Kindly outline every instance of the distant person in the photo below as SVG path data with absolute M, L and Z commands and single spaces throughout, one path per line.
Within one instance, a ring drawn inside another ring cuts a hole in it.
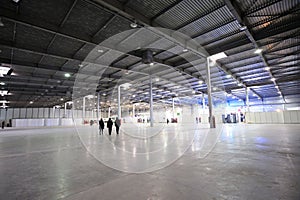
M 107 122 L 107 126 L 109 133 L 110 136 L 112 132 L 113 121 L 112 121 L 110 117 L 109 120 Z
M 167 125 L 169 123 L 169 119 L 167 117 Z
M 90 126 L 94 125 L 93 124 L 93 120 L 90 120 Z
M 102 118 L 99 120 L 99 134 L 103 134 L 104 126 L 104 122 Z
M 118 119 L 118 116 L 115 121 L 116 133 L 119 134 L 119 128 L 121 124 L 120 119 Z
M 196 117 L 196 122 L 198 125 L 198 117 Z
M 5 121 L 2 121 L 2 125 L 1 123 L 2 127 L 3 130 L 5 126 Z

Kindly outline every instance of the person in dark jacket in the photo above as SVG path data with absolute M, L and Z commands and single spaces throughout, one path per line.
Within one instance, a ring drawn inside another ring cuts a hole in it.
M 112 131 L 113 122 L 110 117 L 109 120 L 107 122 L 107 126 L 109 133 L 110 136 Z
M 104 126 L 104 122 L 102 118 L 99 120 L 99 134 L 103 134 Z
M 115 121 L 116 133 L 119 134 L 119 128 L 121 124 L 120 119 L 118 119 L 118 116 Z

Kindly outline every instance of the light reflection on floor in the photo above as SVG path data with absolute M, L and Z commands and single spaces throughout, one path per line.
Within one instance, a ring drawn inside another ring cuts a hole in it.
M 207 156 L 217 142 L 222 126 L 216 129 L 208 129 L 207 125 L 195 124 L 172 124 L 166 125 L 158 124 L 154 124 L 154 127 L 150 127 L 146 124 L 132 124 L 128 123 L 123 125 L 119 136 L 114 133 L 110 136 L 106 130 L 104 135 L 99 135 L 97 126 L 87 127 L 77 126 L 78 135 L 83 144 L 86 148 L 88 152 L 92 154 L 95 158 L 105 165 L 120 171 L 138 173 L 147 172 L 157 170 L 169 165 L 182 156 L 186 150 L 190 148 L 194 152 L 198 152 L 198 156 L 199 158 Z

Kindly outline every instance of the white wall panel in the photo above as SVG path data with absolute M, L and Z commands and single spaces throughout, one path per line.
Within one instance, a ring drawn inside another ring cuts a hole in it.
M 44 118 L 50 118 L 51 117 L 50 114 L 50 109 L 53 109 L 51 108 L 44 108 Z
M 26 117 L 24 117 L 29 119 L 32 118 L 32 108 L 27 108 Z
M 13 109 L 7 109 L 6 114 L 6 121 L 8 122 L 9 119 L 12 119 L 13 115 Z
M 298 121 L 298 116 L 297 111 L 289 111 L 290 113 L 291 119 L 291 123 L 297 123 Z
M 20 117 L 21 119 L 26 118 L 26 108 L 21 108 L 20 111 Z
M 44 109 L 46 108 L 38 108 L 38 116 L 36 117 L 41 118 L 46 118 L 44 115 Z
M 45 119 L 45 126 L 59 126 L 59 119 L 57 118 L 47 118 L 49 119 Z
M 36 119 L 37 117 L 38 119 L 38 108 L 33 108 L 32 110 L 33 114 L 32 112 L 32 118 Z
M 266 117 L 266 119 L 265 123 L 269 123 L 268 124 L 272 123 L 272 112 L 266 112 L 264 113 Z
M 1 120 L 5 120 L 5 118 L 6 110 L 4 109 L 0 109 L 0 118 Z
M 15 118 L 20 118 L 20 108 L 14 108 L 13 117 L 13 118 L 17 119 Z

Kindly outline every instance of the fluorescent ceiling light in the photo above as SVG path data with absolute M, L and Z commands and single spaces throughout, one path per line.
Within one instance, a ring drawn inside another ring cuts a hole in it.
M 158 78 L 156 78 L 157 83 L 160 79 Z
M 4 82 L 0 82 L 0 85 L 5 85 L 5 83 Z
M 227 57 L 227 55 L 223 52 L 209 56 L 209 59 L 214 62 L 215 62 L 220 59 Z
M 2 23 L 2 18 L 0 18 L 0 27 L 3 27 L 4 25 L 3 21 Z
M 231 76 L 229 73 L 227 76 L 226 74 L 226 78 L 230 78 Z
M 10 69 L 11 68 L 0 66 L 0 77 L 2 77 L 8 73 Z
M 188 52 L 188 49 L 184 48 L 186 49 L 181 50 L 184 52 Z
M 68 73 L 64 73 L 66 74 L 64 76 L 68 78 L 68 77 L 72 76 Z
M 105 51 L 101 49 L 96 50 L 100 53 L 103 53 Z
M 238 86 L 242 86 L 243 84 L 242 83 L 238 83 Z
M 131 28 L 136 28 L 138 26 L 136 22 L 132 22 L 130 25 Z
M 89 99 L 93 98 L 95 96 L 93 95 L 86 95 L 88 96 L 84 96 L 87 97 Z
M 270 67 L 265 67 L 265 70 L 270 70 Z
M 256 54 L 258 54 L 262 52 L 264 50 L 262 49 L 257 49 L 253 52 Z
M 8 95 L 8 91 L 6 90 L 1 90 L 0 93 L 1 96 Z
M 275 78 L 271 78 L 271 81 L 275 82 L 273 81 L 277 80 Z
M 199 80 L 199 84 L 203 84 L 203 81 L 201 80 Z
M 125 89 L 129 88 L 132 84 L 128 83 L 125 83 L 119 86 L 126 88 Z
M 59 100 L 63 101 L 65 99 L 62 98 Z
M 244 26 L 240 27 L 240 30 L 243 31 L 247 29 L 247 26 Z
M 31 104 L 33 104 L 33 101 L 28 102 Z

